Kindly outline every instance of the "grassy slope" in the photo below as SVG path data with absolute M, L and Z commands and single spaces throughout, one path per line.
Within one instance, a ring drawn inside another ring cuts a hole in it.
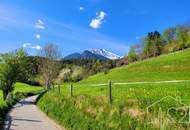
M 90 77 L 87 79 L 80 82 L 83 83 L 105 83 L 110 79 L 116 82 L 143 81 L 152 81 L 167 80 L 171 80 L 190 79 L 190 49 L 174 53 L 167 55 L 163 55 L 159 57 L 155 58 L 152 58 L 144 61 L 131 64 L 127 66 L 125 66 L 111 70 L 108 74 L 101 73 Z
M 27 93 L 32 92 L 30 93 L 35 92 L 33 93 L 41 91 L 42 89 L 42 87 L 36 87 L 22 83 L 17 83 L 16 82 L 15 87 L 14 93 L 20 92 L 25 93 Z M 3 102 L 2 99 L 2 92 L 0 89 L 0 103 Z
M 159 57 L 132 64 L 111 70 L 107 75 L 103 73 L 98 74 L 90 77 L 74 85 L 73 91 L 74 97 L 69 99 L 69 86 L 68 84 L 61 86 L 61 94 L 59 95 L 56 93 L 49 92 L 42 97 L 38 103 L 39 107 L 44 111 L 50 116 L 68 128 L 82 130 L 90 128 L 95 129 L 96 126 L 99 129 L 105 129 L 109 128 L 114 129 L 132 129 L 131 127 L 135 126 L 136 129 L 140 129 L 144 130 L 151 129 L 159 129 L 158 125 L 153 123 L 150 127 L 150 122 L 147 122 L 146 112 L 146 108 L 153 103 L 166 96 L 181 97 L 183 103 L 190 105 L 190 82 L 178 83 L 152 84 L 126 85 L 113 85 L 112 89 L 113 99 L 113 105 L 109 106 L 107 98 L 108 91 L 107 90 L 107 86 L 90 86 L 90 84 L 103 83 L 107 83 L 109 78 L 115 82 L 124 82 L 147 81 L 172 80 L 183 80 L 190 79 L 190 49 L 167 55 L 163 55 Z M 178 103 L 168 101 L 156 106 L 155 111 L 150 114 L 151 120 L 157 120 L 157 108 L 162 107 L 165 119 L 164 120 L 167 120 L 167 117 L 166 113 L 168 108 L 174 107 L 178 107 Z M 167 129 L 175 129 L 177 124 L 169 124 L 166 122 L 164 128 Z M 186 126 L 179 125 L 179 129 Z M 78 118 L 82 115 L 83 118 Z M 79 124 L 76 123 L 80 120 Z M 85 126 L 84 124 L 88 125 L 90 126 Z
M 15 94 L 17 92 L 29 93 L 27 92 L 38 92 L 42 90 L 44 88 L 41 87 L 33 86 L 22 83 L 16 83 L 15 86 L 15 91 L 14 89 Z

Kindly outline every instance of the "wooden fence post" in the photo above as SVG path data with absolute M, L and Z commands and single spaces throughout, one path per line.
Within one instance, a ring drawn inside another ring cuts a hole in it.
M 74 96 L 73 95 L 73 86 L 71 81 L 70 83 L 70 97 Z
M 108 82 L 108 97 L 109 95 L 108 99 L 110 104 L 112 104 L 112 99 L 113 101 L 112 96 L 112 83 L 110 79 Z
M 52 84 L 52 90 L 54 93 L 54 84 Z
M 50 83 L 49 78 L 47 82 L 47 88 L 49 92 L 51 85 L 50 87 Z
M 60 95 L 60 84 L 58 84 L 58 92 Z

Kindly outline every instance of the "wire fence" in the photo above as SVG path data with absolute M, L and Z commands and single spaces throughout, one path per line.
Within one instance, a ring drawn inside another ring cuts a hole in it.
M 147 105 L 163 97 L 168 96 L 178 97 L 180 96 L 186 103 L 190 96 L 187 95 L 187 91 L 190 91 L 190 80 L 179 80 L 165 81 L 145 82 L 131 82 L 121 83 L 113 82 L 109 79 L 108 83 L 98 84 L 82 84 L 78 83 L 76 84 L 71 82 L 70 84 L 53 86 L 52 90 L 57 92 L 65 96 L 69 96 L 71 97 L 81 95 L 85 95 L 95 97 L 101 97 L 99 96 L 106 98 L 107 102 L 111 104 L 115 102 L 122 102 L 127 100 L 131 100 L 131 102 L 135 100 L 138 100 L 138 102 L 143 103 Z
M 62 96 L 66 96 L 70 99 L 74 100 L 75 104 L 83 104 L 85 110 L 99 110 L 103 108 L 109 109 L 110 111 L 109 115 L 112 111 L 117 110 L 122 113 L 126 113 L 133 117 L 140 119 L 144 122 L 154 124 L 154 121 L 158 119 L 165 121 L 169 121 L 169 122 L 166 126 L 170 124 L 170 118 L 173 117 L 172 120 L 175 119 L 175 121 L 182 121 L 183 124 L 187 123 L 190 124 L 190 100 L 189 102 L 190 96 L 190 80 L 179 80 L 167 81 L 145 82 L 140 82 L 118 83 L 110 80 L 107 83 L 99 84 L 70 83 L 70 84 L 52 86 L 52 91 Z M 178 112 L 183 112 L 182 116 L 174 110 L 181 110 Z M 162 122 L 158 122 L 162 125 L 165 124 Z M 176 126 L 180 124 L 176 124 L 171 126 Z M 176 113 L 178 115 L 172 115 Z

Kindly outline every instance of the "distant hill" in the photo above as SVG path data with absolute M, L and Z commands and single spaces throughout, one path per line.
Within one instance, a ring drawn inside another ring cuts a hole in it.
M 92 76 L 86 79 L 81 81 L 81 82 L 88 83 L 107 83 L 107 81 L 111 79 L 112 81 L 117 82 L 129 82 L 148 81 L 152 81 L 173 80 L 190 80 L 190 49 L 186 49 L 186 50 L 179 51 L 174 53 L 163 55 L 160 56 L 155 58 L 151 58 L 146 60 L 134 63 L 124 66 L 110 70 L 109 74 L 102 73 Z
M 66 60 L 70 60 L 83 59 L 93 59 L 108 60 L 113 60 L 121 58 L 119 56 L 115 54 L 105 50 L 106 49 L 92 49 L 90 50 L 86 50 L 81 53 L 74 53 L 69 55 L 63 58 Z

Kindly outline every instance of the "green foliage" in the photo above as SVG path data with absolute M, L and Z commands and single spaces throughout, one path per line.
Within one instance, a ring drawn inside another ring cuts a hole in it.
M 8 94 L 13 92 L 12 91 L 14 90 L 14 84 L 18 81 L 26 81 L 28 79 L 30 71 L 30 65 L 29 67 L 27 56 L 23 49 L 20 49 L 15 52 L 9 53 L 2 55 L 3 61 L 0 68 L 0 85 L 2 89 L 3 93 L 3 97 L 4 101 L 6 99 Z
M 124 109 L 122 105 L 117 105 L 111 106 L 104 101 L 102 100 L 101 102 L 101 97 L 94 98 L 86 96 L 77 96 L 73 98 L 70 98 L 62 96 L 57 95 L 54 93 L 50 92 L 46 94 L 39 100 L 38 105 L 43 111 L 51 117 L 55 119 L 61 124 L 65 127 L 69 129 L 84 130 L 99 130 L 97 129 L 103 130 L 107 130 L 111 129 L 115 130 L 122 129 L 128 129 L 132 127 L 135 129 L 140 128 L 144 128 L 148 127 L 148 124 L 144 125 L 144 127 L 140 127 L 143 126 L 142 122 L 138 122 L 135 118 L 131 117 L 126 113 L 122 110 Z
M 145 41 L 145 45 L 144 52 L 147 56 L 148 57 L 157 56 L 161 54 L 161 52 L 163 45 L 163 41 L 160 33 L 156 31 L 154 32 L 152 32 L 148 33 L 147 37 Z
M 183 25 L 175 25 L 177 26 L 167 28 L 163 33 L 164 34 L 160 34 L 158 31 L 150 32 L 148 34 L 144 39 L 142 43 L 145 45 L 141 46 L 141 50 L 144 52 L 138 53 L 138 59 L 136 60 L 140 60 L 145 59 L 151 57 L 155 57 L 162 54 L 165 54 L 181 50 L 185 49 L 189 47 L 190 47 L 190 23 Z
M 189 92 L 190 86 L 189 88 L 190 82 L 185 82 L 183 83 L 152 84 L 126 85 L 113 85 L 112 89 L 113 95 L 113 104 L 111 105 L 108 104 L 107 90 L 107 86 L 90 86 L 90 84 L 74 84 L 74 97 L 70 98 L 69 95 L 69 85 L 61 86 L 61 94 L 58 94 L 57 87 L 55 92 L 49 92 L 42 97 L 37 104 L 46 114 L 57 121 L 65 127 L 69 129 L 85 130 L 92 129 L 90 130 L 103 129 L 111 129 L 115 130 L 122 129 L 138 129 L 142 130 L 153 129 L 161 129 L 154 121 L 158 119 L 158 108 L 162 106 L 163 114 L 163 120 L 167 122 L 164 123 L 164 129 L 174 129 L 177 125 L 179 128 L 183 128 L 186 126 L 184 124 L 168 123 L 167 110 L 172 107 L 180 107 L 179 103 L 172 100 L 166 100 L 154 107 L 153 111 L 147 116 L 147 107 L 157 101 L 167 96 L 171 96 L 175 98 L 178 96 L 181 97 L 183 104 L 190 105 L 188 100 L 190 97 Z M 149 117 L 154 123 L 149 123 Z
M 24 51 L 26 50 L 20 49 L 16 51 L 16 55 L 19 66 L 19 71 L 18 75 L 17 82 L 26 82 L 30 79 L 32 72 L 32 67 L 30 63 L 30 60 L 26 52 Z
M 56 82 L 60 83 L 63 82 L 71 82 L 69 81 L 77 82 L 90 76 L 95 74 L 99 72 L 105 72 L 103 73 L 108 74 L 109 70 L 115 67 L 116 67 L 116 61 L 107 61 L 91 59 L 81 59 L 79 60 L 67 60 L 69 61 L 62 60 L 62 62 L 60 64 L 62 65 L 62 69 L 59 73 L 58 78 L 57 76 Z
M 4 62 L 3 61 L 1 54 L 0 55 L 0 63 Z
M 163 36 L 164 40 L 169 44 L 171 44 L 175 39 L 177 35 L 176 28 L 172 28 L 174 27 L 170 28 L 169 28 L 164 31 Z
M 133 62 L 137 60 L 137 56 L 136 51 L 134 47 L 131 47 L 128 54 L 128 58 L 130 62 Z
M 186 46 L 185 47 L 186 41 L 186 33 L 184 29 L 179 27 L 177 31 L 177 39 L 179 46 L 179 48 L 180 50 L 185 48 Z
M 186 47 L 190 47 L 190 31 L 187 32 L 187 33 L 186 46 Z
M 57 77 L 59 73 L 60 69 L 59 59 L 61 58 L 61 52 L 58 46 L 54 44 L 50 43 L 48 44 L 47 44 L 43 47 L 41 51 L 41 55 L 39 56 L 43 57 L 39 66 L 39 69 L 40 75 L 39 75 L 41 83 L 42 84 L 48 88 L 49 89 L 50 89 L 50 85 L 52 85 L 55 81 L 55 80 Z

